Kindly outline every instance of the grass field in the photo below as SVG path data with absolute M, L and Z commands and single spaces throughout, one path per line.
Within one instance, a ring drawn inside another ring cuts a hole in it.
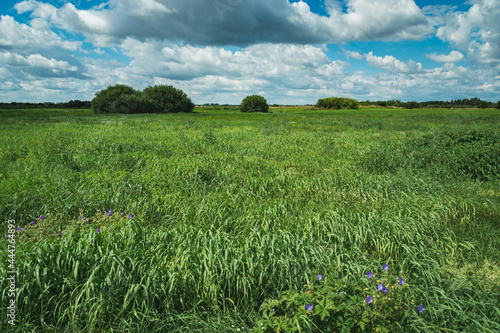
M 4 234 L 8 234 L 7 220 L 15 219 L 15 264 L 18 268 L 16 306 L 16 332 L 203 332 L 270 331 L 298 326 L 304 331 L 350 331 L 375 330 L 375 321 L 395 332 L 500 332 L 500 109 L 426 109 L 418 110 L 384 109 L 325 111 L 296 108 L 271 108 L 269 114 L 243 114 L 234 110 L 196 109 L 194 114 L 117 115 L 93 115 L 90 110 L 0 110 L 0 210 Z M 404 277 L 408 292 L 394 303 L 365 304 L 365 296 L 372 293 L 368 271 L 383 275 L 382 264 L 389 264 L 391 274 Z M 338 305 L 326 318 L 319 318 L 320 305 L 308 288 L 346 277 L 350 306 Z M 6 238 L 2 238 L 0 265 L 1 309 L 7 312 L 9 264 Z M 297 296 L 288 306 L 283 305 L 291 293 Z M 266 311 L 265 305 L 274 304 L 283 308 Z M 3 313 L 0 330 L 4 331 L 8 326 Z M 315 307 L 311 312 L 303 307 L 310 303 Z M 417 304 L 426 307 L 424 312 L 417 311 Z

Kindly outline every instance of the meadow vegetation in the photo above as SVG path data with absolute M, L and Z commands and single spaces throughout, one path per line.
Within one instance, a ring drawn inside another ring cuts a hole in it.
M 0 110 L 0 214 L 4 221 L 16 219 L 17 317 L 15 332 L 225 332 L 248 331 L 357 332 L 368 331 L 415 332 L 500 332 L 500 178 L 500 111 L 496 109 L 417 109 L 315 110 L 299 108 L 270 108 L 268 113 L 250 113 L 212 108 L 195 109 L 194 113 L 140 114 L 96 114 L 89 110 Z M 6 238 L 2 238 L 0 256 L 0 308 L 6 310 L 8 258 Z M 0 331 L 7 331 L 6 321 L 2 319 Z

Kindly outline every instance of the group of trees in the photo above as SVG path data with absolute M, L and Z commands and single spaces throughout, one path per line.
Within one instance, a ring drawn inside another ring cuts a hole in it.
M 448 101 L 431 101 L 419 102 L 413 101 L 407 102 L 403 102 L 400 100 L 376 101 L 369 101 L 361 102 L 362 105 L 375 105 L 385 107 L 400 107 L 409 109 L 420 108 L 488 108 L 496 108 L 500 109 L 500 100 L 496 103 L 491 102 L 482 100 L 476 97 L 469 99 L 459 99 Z
M 96 93 L 96 95 L 91 104 L 92 108 L 95 113 L 119 113 L 123 114 L 144 113 L 165 113 L 192 112 L 195 106 L 183 91 L 167 85 L 159 85 L 145 88 L 142 92 L 126 85 L 119 84 L 109 87 Z M 268 112 L 269 107 L 264 97 L 257 95 L 246 96 L 239 107 L 242 112 Z
M 316 105 L 317 108 L 334 109 L 338 110 L 341 109 L 358 109 L 359 107 L 359 103 L 357 100 L 349 98 L 333 97 L 329 97 L 327 98 L 319 99 Z
M 181 90 L 169 85 L 162 85 L 150 86 L 141 91 L 129 86 L 121 84 L 116 84 L 96 93 L 92 101 L 71 100 L 65 103 L 19 103 L 15 102 L 9 103 L 0 103 L 0 109 L 54 108 L 92 108 L 95 113 L 119 113 L 123 114 L 144 113 L 165 113 L 192 112 L 195 105 L 187 95 Z M 366 106 L 375 105 L 383 107 L 398 107 L 410 109 L 419 108 L 488 108 L 495 107 L 500 110 L 500 100 L 496 103 L 482 100 L 476 97 L 469 99 L 458 99 L 449 101 L 403 102 L 399 100 L 377 101 L 368 101 L 359 102 L 355 99 L 338 97 L 326 97 L 318 100 L 315 106 L 319 108 L 330 109 L 358 109 L 360 105 Z M 252 95 L 244 98 L 239 107 L 241 112 L 268 112 L 269 106 L 264 97 L 257 95 Z M 218 103 L 207 103 L 206 106 L 219 106 Z
M 142 113 L 165 113 L 192 112 L 194 108 L 194 104 L 183 91 L 167 85 L 162 85 L 150 86 L 141 91 L 139 91 L 129 86 L 121 84 L 117 84 L 97 92 L 91 103 L 92 108 L 95 113 L 121 113 L 125 114 Z
M 87 108 L 91 107 L 91 102 L 89 101 L 72 100 L 68 102 L 53 103 L 53 102 L 34 103 L 20 102 L 0 103 L 0 109 L 23 109 L 46 108 Z

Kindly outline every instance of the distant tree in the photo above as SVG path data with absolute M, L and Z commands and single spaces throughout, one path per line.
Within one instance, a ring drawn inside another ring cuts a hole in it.
M 242 101 L 240 105 L 240 111 L 243 112 L 268 112 L 269 108 L 269 106 L 265 98 L 259 95 L 251 95 L 246 97 L 242 100 Z
M 412 109 L 419 108 L 420 106 L 418 102 L 414 101 L 409 101 L 411 102 L 404 103 L 404 107 L 408 109 Z
M 499 109 L 500 109 L 500 102 L 499 100 L 496 104 L 496 108 Z
M 91 103 L 92 108 L 94 113 L 119 113 L 120 109 L 115 107 L 120 104 L 119 99 L 123 99 L 123 96 L 128 95 L 137 95 L 138 93 L 135 89 L 129 86 L 121 84 L 116 84 L 100 91 L 96 93 L 94 98 Z
M 155 104 L 157 108 L 154 112 L 170 113 L 185 112 L 189 113 L 193 111 L 195 106 L 193 102 L 187 96 L 183 91 L 172 86 L 166 85 L 157 85 L 152 87 L 151 86 L 144 89 L 142 93 L 146 98 L 151 100 Z
M 359 107 L 359 102 L 356 100 L 349 98 L 333 97 L 329 97 L 327 98 L 319 99 L 317 103 L 316 102 L 316 107 L 320 108 L 331 109 L 337 109 L 335 110 L 344 109 L 358 109 Z

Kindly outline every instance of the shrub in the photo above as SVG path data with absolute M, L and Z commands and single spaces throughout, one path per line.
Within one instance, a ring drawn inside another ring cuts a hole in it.
M 120 84 L 116 84 L 100 91 L 96 93 L 94 98 L 91 103 L 92 108 L 94 113 L 117 113 L 119 109 L 114 108 L 118 105 L 124 104 L 122 103 L 117 101 L 122 98 L 126 95 L 137 95 L 138 93 L 135 89 L 129 86 Z
M 415 109 L 420 107 L 420 104 L 418 102 L 414 101 L 409 101 L 411 102 L 404 103 L 404 107 L 408 109 Z
M 319 99 L 316 105 L 317 108 L 334 109 L 338 110 L 341 109 L 358 109 L 359 107 L 359 103 L 357 100 L 349 98 L 332 97 L 328 97 L 330 98 Z
M 194 108 L 194 104 L 187 96 L 183 91 L 172 86 L 166 85 L 157 85 L 152 87 L 151 86 L 144 89 L 142 93 L 144 97 L 152 101 L 152 103 L 155 103 L 157 108 L 157 112 L 167 113 L 188 112 L 192 112 Z
M 240 106 L 240 111 L 243 112 L 268 112 L 269 108 L 269 107 L 265 98 L 261 96 L 257 95 L 251 95 L 244 98 Z
M 499 100 L 496 104 L 496 108 L 499 109 L 500 109 L 500 102 Z
M 111 108 L 113 113 L 133 114 L 136 113 L 155 113 L 160 112 L 159 105 L 154 101 L 150 99 L 143 95 L 135 94 L 133 95 L 122 95 L 112 104 Z

